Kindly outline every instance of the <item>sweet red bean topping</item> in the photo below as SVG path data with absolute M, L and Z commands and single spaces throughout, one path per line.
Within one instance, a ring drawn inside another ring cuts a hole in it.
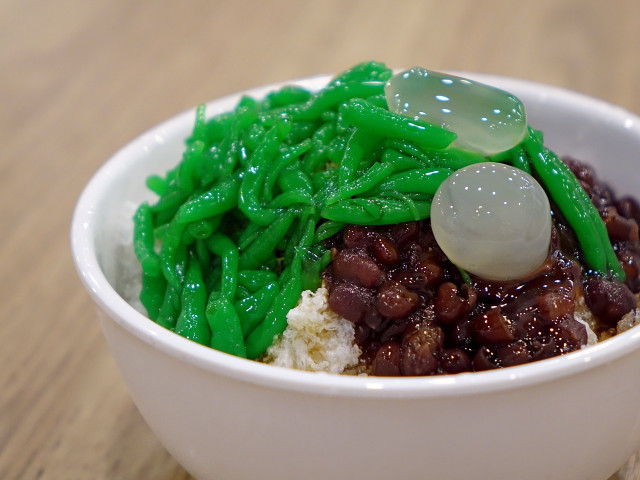
M 451 282 L 447 282 L 439 285 L 437 296 L 435 302 L 435 310 L 437 317 L 442 324 L 449 325 L 455 323 L 472 310 L 477 298 L 475 291 L 464 283 L 459 292 L 457 285 Z
M 345 248 L 357 248 L 368 247 L 374 239 L 374 232 L 369 228 L 365 226 L 355 225 L 348 225 L 343 231 L 343 240 Z
M 548 330 L 553 334 L 557 346 L 562 353 L 566 353 L 574 350 L 587 343 L 587 337 L 586 328 L 572 317 L 566 317 L 563 318 L 555 325 Z
M 408 376 L 425 375 L 429 375 L 435 373 L 438 368 L 438 360 L 437 355 L 439 351 L 444 343 L 444 333 L 441 327 L 432 323 L 421 323 L 413 326 L 405 332 L 402 342 L 401 370 L 403 374 Z
M 337 253 L 331 264 L 332 270 L 337 279 L 342 280 L 348 280 L 365 287 L 373 287 L 378 285 L 382 282 L 383 276 L 382 270 L 376 262 L 364 252 L 359 250 L 344 250 Z
M 374 298 L 373 293 L 369 290 L 350 282 L 341 282 L 333 288 L 329 297 L 328 305 L 331 310 L 345 318 L 355 323 L 361 321 L 365 316 L 371 310 Z
M 626 218 L 635 220 L 640 225 L 640 205 L 637 200 L 631 197 L 626 196 L 620 199 L 615 202 L 615 206 L 620 215 Z
M 395 242 L 401 248 L 416 241 L 420 232 L 420 228 L 418 222 L 408 222 L 391 226 L 389 232 L 390 236 Z
M 431 258 L 426 256 L 416 264 L 415 269 L 423 275 L 427 284 L 428 285 L 434 287 L 439 285 L 444 279 L 444 271 L 442 267 L 439 263 L 437 259 Z
M 605 184 L 595 183 L 591 188 L 591 198 L 592 202 L 598 209 L 602 214 L 602 210 L 608 206 L 612 205 L 614 197 L 612 192 Z
M 445 348 L 441 350 L 441 352 L 439 357 L 441 369 L 446 373 L 458 373 L 470 371 L 472 370 L 472 363 L 471 359 L 465 351 L 459 348 Z
M 531 362 L 532 360 L 532 355 L 528 346 L 524 340 L 517 340 L 517 341 L 504 345 L 502 345 L 496 348 L 496 357 L 500 367 L 504 367 L 513 366 Z
M 474 337 L 477 342 L 486 345 L 494 345 L 507 343 L 513 341 L 514 338 L 512 322 L 502 314 L 500 307 L 492 307 L 484 312 L 473 317 L 472 321 Z
M 416 293 L 410 291 L 401 283 L 391 281 L 382 285 L 378 291 L 376 299 L 376 305 L 379 312 L 385 317 L 392 319 L 398 319 L 407 316 L 415 310 L 420 304 L 420 299 Z
M 387 320 L 377 329 L 373 332 L 375 337 L 379 338 L 379 342 L 386 342 L 392 339 L 400 339 L 409 326 L 415 324 L 415 320 L 411 319 L 411 317 L 406 317 L 395 320 Z
M 603 338 L 615 331 L 615 324 L 622 316 L 636 307 L 635 293 L 640 293 L 640 246 L 638 231 L 640 204 L 629 196 L 617 201 L 611 189 L 599 182 L 592 169 L 570 158 L 567 163 L 579 179 L 603 218 L 626 276 L 626 283 L 618 283 L 594 276 L 579 263 L 582 255 L 574 233 L 557 213 L 553 211 L 554 225 L 549 258 L 541 267 L 523 279 L 500 282 L 471 277 L 471 284 L 465 283 L 459 271 L 444 255 L 436 243 L 428 220 L 381 227 L 349 226 L 326 242 L 332 250 L 332 264 L 325 270 L 324 279 L 329 289 L 329 307 L 355 324 L 356 341 L 363 351 L 361 358 L 373 375 L 416 375 L 449 374 L 505 367 L 544 359 L 579 349 L 587 343 L 587 328 L 574 317 L 577 299 L 584 294 L 586 303 L 600 323 L 596 330 Z
M 475 344 L 472 320 L 466 316 L 456 324 L 453 327 L 450 331 L 450 342 L 452 345 L 466 349 L 471 350 Z
M 626 278 L 625 283 L 632 293 L 636 294 L 640 292 L 640 252 L 633 248 L 626 248 L 622 246 L 617 250 L 617 255 L 625 273 Z
M 629 241 L 634 243 L 638 243 L 638 225 L 634 219 L 625 218 L 624 216 L 620 215 L 615 207 L 611 206 L 607 206 L 601 210 L 601 214 L 606 226 L 609 237 L 612 242 L 618 242 Z
M 580 181 L 585 183 L 590 186 L 593 186 L 596 180 L 595 174 L 592 168 L 583 164 L 580 162 L 572 158 L 565 158 L 565 162 Z
M 480 371 L 492 369 L 499 368 L 495 354 L 489 347 L 484 346 L 476 351 L 472 361 L 473 370 Z
M 387 342 L 380 347 L 375 354 L 372 364 L 372 374 L 378 376 L 401 376 L 401 371 L 400 367 L 401 359 L 401 348 L 399 342 Z
M 565 294 L 552 292 L 539 295 L 536 300 L 537 302 L 537 307 L 541 317 L 549 321 L 557 321 L 566 316 L 573 316 L 575 309 L 575 303 L 571 297 Z
M 378 262 L 390 267 L 394 266 L 399 263 L 400 258 L 398 250 L 395 244 L 388 238 L 384 236 L 377 236 L 370 247 L 372 255 Z
M 555 341 L 552 336 L 546 335 L 540 335 L 535 339 L 531 341 L 531 346 L 532 360 L 540 360 L 552 357 L 556 355 L 557 347 Z
M 390 279 L 392 281 L 397 282 L 403 285 L 408 289 L 424 296 L 429 290 L 429 283 L 426 276 L 422 273 L 416 272 L 409 272 L 402 271 L 391 274 Z
M 613 326 L 624 315 L 632 310 L 636 305 L 635 297 L 626 285 L 597 278 L 592 278 L 585 281 L 584 286 L 585 301 L 590 310 L 597 316 L 599 320 L 609 326 Z

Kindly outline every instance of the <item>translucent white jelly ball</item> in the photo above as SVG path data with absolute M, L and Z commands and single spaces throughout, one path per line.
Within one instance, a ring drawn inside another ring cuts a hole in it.
M 438 125 L 456 133 L 458 137 L 453 145 L 460 148 L 477 152 L 488 156 L 510 149 L 516 145 L 524 138 L 527 127 L 526 113 L 522 102 L 512 94 L 490 86 L 467 79 L 447 74 L 427 70 L 420 67 L 415 67 L 407 71 L 395 75 L 386 83 L 385 92 L 388 106 L 391 111 Z
M 549 253 L 551 222 L 549 201 L 543 189 L 532 176 L 523 171 L 507 165 L 487 162 L 469 166 L 457 171 L 442 183 L 434 197 L 431 209 L 431 222 L 436 241 L 452 262 L 464 270 L 483 278 L 493 280 L 506 280 L 519 278 L 533 271 L 545 261 Z

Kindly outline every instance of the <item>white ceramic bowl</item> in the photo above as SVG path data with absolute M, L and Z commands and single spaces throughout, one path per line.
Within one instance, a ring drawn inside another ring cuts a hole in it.
M 424 378 L 376 378 L 336 376 L 288 370 L 234 357 L 197 345 L 158 326 L 126 303 L 121 294 L 134 257 L 121 243 L 130 234 L 129 217 L 138 203 L 150 196 L 143 183 L 149 173 L 163 173 L 180 159 L 183 140 L 193 127 L 194 111 L 182 114 L 148 131 L 115 154 L 92 178 L 78 202 L 72 225 L 72 248 L 79 275 L 98 306 L 103 332 L 137 407 L 164 446 L 196 479 L 211 479 L 323 479 L 520 479 L 602 480 L 612 474 L 640 445 L 640 328 L 635 328 L 600 344 L 562 357 L 496 371 Z M 619 192 L 638 193 L 637 157 L 640 150 L 640 118 L 621 109 L 565 90 L 513 79 L 468 75 L 513 92 L 525 102 L 532 126 L 544 129 L 547 143 L 560 154 L 571 154 L 596 166 L 601 178 L 614 184 Z M 209 103 L 209 116 L 235 106 L 237 95 Z M 322 88 L 328 77 L 318 77 L 299 82 L 310 88 Z M 278 85 L 244 92 L 260 96 Z

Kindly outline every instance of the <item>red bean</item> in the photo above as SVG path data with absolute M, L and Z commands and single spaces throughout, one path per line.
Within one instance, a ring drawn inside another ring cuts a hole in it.
M 420 305 L 420 299 L 416 293 L 410 291 L 403 285 L 397 282 L 387 282 L 380 287 L 376 299 L 376 306 L 379 312 L 385 317 L 395 319 L 405 317 L 414 311 Z
M 414 270 L 415 265 L 417 265 L 423 255 L 423 250 L 421 246 L 415 243 L 411 244 L 401 251 L 401 257 L 403 262 L 409 270 Z
M 383 320 L 382 316 L 377 309 L 373 308 L 369 308 L 369 309 L 364 315 L 361 321 L 369 327 L 374 330 L 379 328 Z
M 629 241 L 637 243 L 639 239 L 638 232 L 638 225 L 634 219 L 630 219 L 618 214 L 616 207 L 610 206 L 603 209 L 601 213 L 603 219 L 606 226 L 609 237 L 612 242 L 618 242 Z
M 382 342 L 386 342 L 392 339 L 402 338 L 408 327 L 412 322 L 408 319 L 411 317 L 404 317 L 404 318 L 393 320 L 386 320 L 380 325 L 376 331 L 377 334 L 379 334 L 379 340 Z
M 428 287 L 428 283 L 426 278 L 422 273 L 401 271 L 396 273 L 392 274 L 390 280 L 399 283 L 403 285 L 410 290 L 419 292 L 423 293 L 427 291 Z
M 447 373 L 459 373 L 473 370 L 472 369 L 472 362 L 468 355 L 461 349 L 457 348 L 447 348 L 442 350 L 439 357 L 441 369 Z
M 584 292 L 586 305 L 601 321 L 610 326 L 615 326 L 616 322 L 624 315 L 633 309 L 636 305 L 635 297 L 626 285 L 620 283 L 608 281 L 596 278 L 592 278 L 584 281 Z
M 557 355 L 556 346 L 555 340 L 550 336 L 546 335 L 542 336 L 542 335 L 531 341 L 532 360 L 540 360 L 552 357 Z
M 571 158 L 564 158 L 564 160 L 577 178 L 591 186 L 595 185 L 596 178 L 595 174 L 592 168 L 577 161 Z
M 573 316 L 575 309 L 575 302 L 569 297 L 561 293 L 551 292 L 549 293 L 539 295 L 536 300 L 538 309 L 540 314 L 545 320 L 552 321 L 558 320 L 563 317 L 568 315 Z
M 408 222 L 406 223 L 397 224 L 391 226 L 389 233 L 391 237 L 399 247 L 405 246 L 417 240 L 420 230 L 420 225 L 416 222 Z
M 429 375 L 435 373 L 438 368 L 438 364 L 437 353 L 444 341 L 444 334 L 442 330 L 439 326 L 432 324 L 419 324 L 406 332 L 402 342 L 402 348 L 401 369 L 403 374 L 408 376 L 423 375 Z
M 446 282 L 440 285 L 435 302 L 435 312 L 440 322 L 446 325 L 453 324 L 459 320 L 465 315 L 471 311 L 477 299 L 475 291 L 467 286 L 463 286 L 459 294 L 457 286 L 450 282 Z
M 514 340 L 513 329 L 511 323 L 502 313 L 500 307 L 493 307 L 483 313 L 478 315 L 473 318 L 473 328 L 474 338 L 480 343 L 486 345 L 493 345 L 511 342 Z
M 350 225 L 345 228 L 343 232 L 343 238 L 344 246 L 349 249 L 366 247 L 370 244 L 374 237 L 374 233 L 369 227 L 358 225 Z
M 640 205 L 636 199 L 627 196 L 622 198 L 615 203 L 616 208 L 620 214 L 626 218 L 635 220 L 640 225 Z
M 387 342 L 378 349 L 372 363 L 372 374 L 376 376 L 397 376 L 401 375 L 400 362 L 401 364 L 401 348 L 399 342 Z
M 431 259 L 427 257 L 419 261 L 415 269 L 419 272 L 424 276 L 428 286 L 434 287 L 439 285 L 444 279 L 444 271 L 440 264 L 435 259 Z
M 398 250 L 394 242 L 388 238 L 383 236 L 379 236 L 372 242 L 371 249 L 372 256 L 379 262 L 386 266 L 394 266 L 398 264 L 400 257 Z
M 621 247 L 617 250 L 617 255 L 625 274 L 626 279 L 625 282 L 634 295 L 640 292 L 640 254 L 637 252 L 627 248 Z
M 476 353 L 472 361 L 474 371 L 481 371 L 498 368 L 499 367 L 495 361 L 494 352 L 490 348 L 485 346 L 480 348 Z
M 591 197 L 593 194 L 591 185 L 583 180 L 580 180 L 580 183 L 582 187 L 585 191 L 588 196 Z
M 367 313 L 372 307 L 374 297 L 371 291 L 349 282 L 341 282 L 330 291 L 328 303 L 330 309 L 342 317 L 355 323 L 361 321 Z
M 515 328 L 514 333 L 515 338 L 531 338 L 531 339 L 546 335 L 549 327 L 553 325 L 553 321 L 552 321 L 540 314 L 540 312 L 532 309 L 527 312 L 518 314 L 514 319 L 513 324 Z
M 380 284 L 384 276 L 383 272 L 376 262 L 365 253 L 358 250 L 342 250 L 336 255 L 331 264 L 333 273 L 338 280 L 349 280 L 362 286 L 367 287 L 373 287 Z
M 465 347 L 470 347 L 474 343 L 473 332 L 473 327 L 471 319 L 467 318 L 463 318 L 462 320 L 457 323 L 454 327 L 451 332 L 451 339 L 453 344 L 458 346 Z
M 556 326 L 551 329 L 557 346 L 558 353 L 567 353 L 587 344 L 588 337 L 585 325 L 579 322 L 572 317 L 565 317 Z
M 497 362 L 501 367 L 505 367 L 518 365 L 528 363 L 532 360 L 532 356 L 525 342 L 521 340 L 519 340 L 509 344 L 497 347 L 495 355 Z
M 610 189 L 606 186 L 602 184 L 597 183 L 593 185 L 592 190 L 591 199 L 593 203 L 600 212 L 608 206 L 612 205 L 613 201 L 613 195 Z

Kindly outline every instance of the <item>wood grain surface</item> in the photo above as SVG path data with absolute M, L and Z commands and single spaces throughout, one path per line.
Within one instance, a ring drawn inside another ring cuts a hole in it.
M 155 124 L 198 103 L 253 86 L 323 73 L 337 72 L 363 60 L 376 59 L 395 67 L 422 65 L 434 69 L 451 69 L 504 74 L 570 88 L 617 104 L 640 114 L 640 2 L 539 0 L 535 2 L 481 1 L 205 1 L 1 0 L 0 11 L 0 292 L 0 479 L 148 479 L 175 480 L 191 478 L 163 449 L 137 412 L 103 340 L 91 301 L 77 278 L 70 254 L 68 233 L 73 206 L 81 190 L 94 171 L 123 144 Z M 612 479 L 640 479 L 634 459 Z

